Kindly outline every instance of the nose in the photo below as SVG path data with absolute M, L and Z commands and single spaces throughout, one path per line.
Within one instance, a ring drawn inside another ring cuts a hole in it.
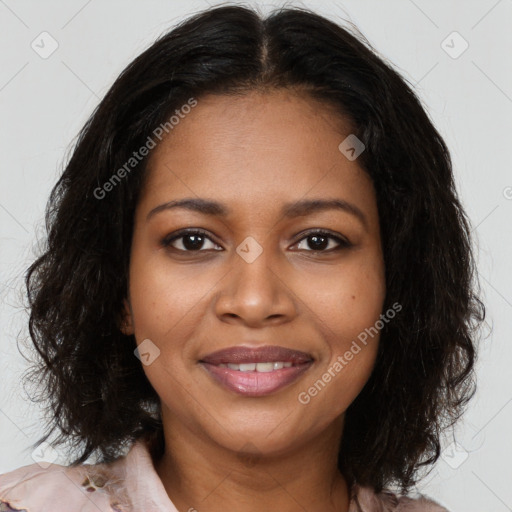
M 215 307 L 215 313 L 221 321 L 229 323 L 240 323 L 250 327 L 261 327 L 267 325 L 276 325 L 290 321 L 297 315 L 297 304 L 293 289 L 293 285 L 289 280 L 289 273 L 283 272 L 283 267 L 287 263 L 273 256 L 271 250 L 264 250 L 253 260 L 245 258 L 238 253 L 233 253 L 231 269 L 221 281 L 221 288 L 216 298 Z M 284 276 L 288 275 L 288 279 Z

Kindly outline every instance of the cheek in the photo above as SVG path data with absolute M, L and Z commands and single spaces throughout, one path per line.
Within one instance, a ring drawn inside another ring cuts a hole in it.
M 331 340 L 333 347 L 337 346 L 341 350 L 367 328 L 375 324 L 381 314 L 385 295 L 385 281 L 383 267 L 378 256 L 362 260 L 356 259 L 352 262 L 322 275 L 316 274 L 314 281 L 308 280 L 302 292 L 302 296 L 309 297 L 307 301 L 309 308 L 314 311 L 319 322 L 325 324 L 325 335 Z M 311 287 L 313 281 L 315 286 Z
M 338 310 L 334 306 L 331 315 L 333 319 L 330 325 L 332 332 L 338 334 L 332 345 L 332 361 L 338 362 L 342 367 L 336 366 L 340 374 L 344 374 L 343 380 L 346 385 L 358 391 L 369 377 L 374 363 L 378 348 L 380 329 L 375 327 L 381 324 L 380 318 L 385 297 L 385 287 L 383 275 L 380 266 L 366 266 L 344 275 L 343 294 L 340 300 Z
M 330 411 L 330 417 L 345 411 L 358 395 L 371 375 L 377 354 L 381 324 L 380 320 L 385 294 L 385 281 L 383 268 L 378 257 L 362 261 L 358 261 L 326 276 L 316 276 L 314 293 L 309 293 L 308 309 L 314 312 L 313 316 L 328 345 L 329 354 L 321 363 L 317 372 L 308 383 L 300 400 L 301 403 L 310 403 L 315 407 Z
M 133 252 L 130 267 L 130 298 L 134 320 L 136 338 L 143 337 L 153 337 L 163 343 L 170 338 L 177 341 L 176 331 L 182 331 L 190 320 L 195 314 L 197 307 L 212 288 L 213 273 L 198 272 L 192 265 L 173 265 L 161 251 L 152 254 L 142 250 L 140 253 Z
M 317 377 L 299 398 L 300 402 L 308 404 L 318 411 L 317 416 L 327 423 L 334 418 L 346 411 L 359 394 L 370 377 L 374 365 L 378 339 L 374 339 L 373 345 L 361 346 L 356 349 L 350 349 L 338 355 L 323 368 Z M 351 353 L 350 359 L 346 356 Z

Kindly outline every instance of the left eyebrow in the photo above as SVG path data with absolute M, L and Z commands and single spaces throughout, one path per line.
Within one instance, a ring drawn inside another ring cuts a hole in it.
M 341 199 L 307 199 L 285 204 L 281 211 L 281 215 L 287 218 L 303 216 L 322 211 L 334 209 L 340 210 L 355 216 L 367 229 L 368 225 L 367 220 L 364 214 L 358 207 L 353 204 Z M 207 215 L 213 215 L 225 217 L 232 211 L 223 204 L 208 199 L 200 198 L 182 198 L 184 199 L 174 200 L 160 205 L 151 210 L 148 214 L 146 220 L 148 220 L 154 215 L 162 211 L 177 208 L 182 208 L 186 209 Z
M 357 206 L 342 199 L 330 199 L 326 200 L 318 199 L 313 199 L 309 200 L 302 200 L 297 202 L 285 204 L 282 210 L 282 215 L 289 218 L 308 215 L 312 213 L 328 210 L 335 209 L 341 210 L 354 216 L 359 219 L 362 224 L 367 228 L 368 226 L 367 220 L 365 215 Z

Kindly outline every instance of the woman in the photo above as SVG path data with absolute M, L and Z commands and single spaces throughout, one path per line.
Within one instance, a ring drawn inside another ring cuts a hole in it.
M 43 384 L 51 415 L 39 458 L 51 458 L 51 447 L 71 441 L 75 456 L 69 467 L 39 462 L 0 476 L 0 510 L 216 511 L 220 510 L 439 511 L 447 510 L 425 497 L 407 497 L 421 470 L 439 458 L 441 432 L 456 421 L 474 391 L 475 326 L 484 319 L 484 308 L 474 291 L 474 268 L 469 225 L 455 190 L 448 150 L 413 92 L 389 65 L 342 27 L 303 9 L 280 9 L 263 20 L 251 9 L 231 6 L 211 9 L 196 15 L 159 39 L 123 71 L 82 131 L 69 163 L 52 193 L 47 211 L 48 247 L 29 269 L 26 281 L 31 306 L 30 335 L 41 358 L 27 378 Z M 83 464 L 92 455 L 100 456 L 94 465 Z M 55 432 L 60 432 L 52 446 L 45 442 Z

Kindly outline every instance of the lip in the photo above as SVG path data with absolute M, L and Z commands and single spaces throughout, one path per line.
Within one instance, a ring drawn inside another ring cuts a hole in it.
M 254 348 L 243 346 L 236 346 L 217 351 L 202 358 L 200 361 L 206 363 L 213 365 L 226 364 L 228 363 L 239 364 L 255 362 L 290 362 L 294 364 L 301 364 L 314 360 L 311 355 L 301 351 L 289 349 L 284 347 L 276 346 L 265 346 Z
M 310 354 L 277 346 L 267 346 L 256 348 L 239 346 L 220 350 L 202 358 L 199 362 L 213 379 L 227 389 L 240 395 L 251 397 L 265 396 L 276 392 L 292 383 L 311 367 L 314 361 Z M 292 366 L 283 368 L 269 372 L 247 371 L 241 371 L 219 366 L 217 365 L 230 363 L 237 364 L 250 363 L 252 362 L 291 362 Z

